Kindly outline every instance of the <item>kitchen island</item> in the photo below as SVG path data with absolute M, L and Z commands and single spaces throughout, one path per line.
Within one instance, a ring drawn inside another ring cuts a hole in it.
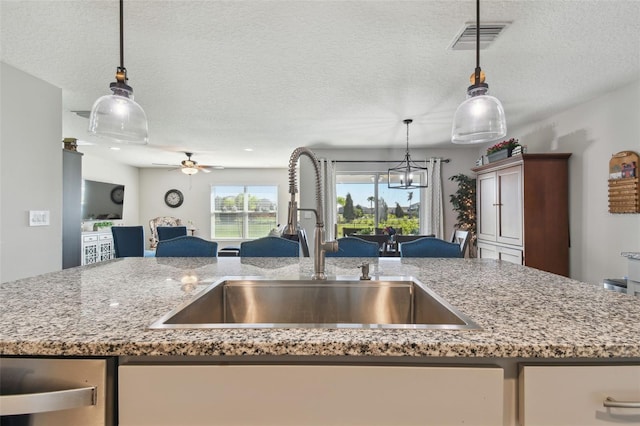
M 185 363 L 296 366 L 312 364 L 342 366 L 366 365 L 457 366 L 499 367 L 504 379 L 503 424 L 514 424 L 518 415 L 517 404 L 523 404 L 523 365 L 548 366 L 555 365 L 601 367 L 613 365 L 632 368 L 631 374 L 637 374 L 640 389 L 640 299 L 626 295 L 607 291 L 595 286 L 507 262 L 473 259 L 372 259 L 370 273 L 374 279 L 381 276 L 410 276 L 416 278 L 480 326 L 479 330 L 346 329 L 218 329 L 152 330 L 148 328 L 151 323 L 222 277 L 252 276 L 296 279 L 310 277 L 314 269 L 311 259 L 258 258 L 248 259 L 226 257 L 215 259 L 179 258 L 132 258 L 120 259 L 2 284 L 0 292 L 0 356 L 118 357 L 121 368 Z M 328 277 L 344 276 L 357 277 L 362 259 L 327 258 Z M 640 399 L 640 394 L 623 397 Z M 120 422 L 123 414 L 121 399 Z

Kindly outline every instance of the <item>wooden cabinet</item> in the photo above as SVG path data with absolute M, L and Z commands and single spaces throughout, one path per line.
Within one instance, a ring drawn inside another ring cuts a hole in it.
M 520 368 L 519 379 L 519 417 L 521 426 L 538 425 L 573 425 L 580 426 L 597 425 L 640 424 L 640 365 L 609 366 L 524 366 Z M 611 401 L 607 402 L 607 398 L 628 403 L 626 404 L 617 404 Z M 625 407 L 617 407 L 612 405 L 628 405 Z
M 86 265 L 104 261 L 114 258 L 114 246 L 112 233 L 110 232 L 86 232 L 82 233 L 82 265 Z
M 451 425 L 456 424 L 503 425 L 503 370 L 497 367 L 394 366 L 334 365 L 121 365 L 118 372 L 119 424 L 123 426 L 166 425 L 360 425 L 405 425 L 414 424 Z
M 479 257 L 500 259 L 521 264 L 565 276 L 569 276 L 569 223 L 568 200 L 568 160 L 571 154 L 524 154 L 472 169 L 477 175 L 477 228 Z

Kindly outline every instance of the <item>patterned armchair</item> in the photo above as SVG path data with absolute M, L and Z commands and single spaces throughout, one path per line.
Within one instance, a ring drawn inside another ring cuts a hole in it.
M 182 226 L 182 220 L 177 218 L 168 216 L 163 216 L 161 217 L 157 217 L 149 221 L 149 225 L 151 233 L 149 240 L 151 249 L 156 249 L 158 242 L 157 226 Z

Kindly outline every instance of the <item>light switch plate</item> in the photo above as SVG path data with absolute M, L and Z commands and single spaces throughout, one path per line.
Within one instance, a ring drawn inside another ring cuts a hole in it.
M 31 210 L 29 213 L 29 226 L 50 226 L 50 211 L 38 211 Z

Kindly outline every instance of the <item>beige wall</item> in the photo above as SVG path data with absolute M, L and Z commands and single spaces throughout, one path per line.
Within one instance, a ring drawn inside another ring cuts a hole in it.
M 121 184 L 125 186 L 125 196 L 123 204 L 123 220 L 113 220 L 114 224 L 128 225 L 128 226 L 140 224 L 139 215 L 139 203 L 140 199 L 139 188 L 139 177 L 140 169 L 130 166 L 103 159 L 91 154 L 85 154 L 83 157 L 82 170 L 82 178 L 86 179 L 104 182 Z M 93 221 L 88 221 L 82 225 L 87 230 L 91 230 Z M 83 152 L 82 146 L 79 146 L 78 151 Z
M 171 171 L 167 169 L 153 169 L 149 168 L 140 170 L 140 212 L 139 217 L 140 221 L 145 227 L 145 236 L 148 244 L 148 223 L 150 219 L 160 216 L 171 216 L 180 218 L 183 222 L 192 221 L 198 229 L 194 235 L 211 240 L 210 204 L 211 185 L 276 185 L 278 189 L 278 223 L 286 223 L 286 213 L 288 189 L 288 175 L 286 169 L 234 169 L 214 170 L 210 173 L 204 173 L 200 172 L 189 177 L 177 170 Z M 164 201 L 164 195 L 170 189 L 178 189 L 184 194 L 184 202 L 180 207 L 174 208 L 168 207 Z M 240 240 L 218 240 L 220 248 L 227 246 L 239 246 Z
M 0 117 L 1 124 L 0 135 L 0 280 L 4 282 L 62 269 L 62 261 L 62 90 L 4 63 L 0 63 L 0 90 L 1 94 Z M 29 227 L 28 217 L 30 210 L 50 211 L 50 226 Z

